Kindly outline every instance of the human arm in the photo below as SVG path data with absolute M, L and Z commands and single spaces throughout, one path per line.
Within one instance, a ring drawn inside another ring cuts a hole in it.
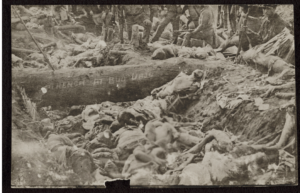
M 88 15 L 86 9 L 82 8 L 82 10 L 80 10 L 84 13 L 78 16 L 75 16 L 75 19 L 79 19 L 83 17 L 87 17 Z
M 211 18 L 210 19 L 210 15 L 207 11 L 203 11 L 200 16 L 199 19 L 199 24 L 197 28 L 192 32 L 190 33 L 195 34 L 201 31 L 206 28 L 206 27 L 208 24 L 208 23 Z
M 187 154 L 187 160 L 182 163 L 178 168 L 174 169 L 174 171 L 179 171 L 183 170 L 186 166 L 192 162 L 196 155 L 194 154 Z
M 133 152 L 134 155 L 137 160 L 144 162 L 149 162 L 153 160 L 154 159 L 139 148 L 136 148 Z

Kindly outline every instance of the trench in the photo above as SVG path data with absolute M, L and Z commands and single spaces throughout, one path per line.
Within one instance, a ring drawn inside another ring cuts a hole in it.
M 260 111 L 253 99 L 258 97 L 266 91 L 262 90 L 253 90 L 252 87 L 258 84 L 257 77 L 261 76 L 265 69 L 258 71 L 249 66 L 229 63 L 224 63 L 223 66 L 210 67 L 205 65 L 202 69 L 207 71 L 207 81 L 200 93 L 191 99 L 184 99 L 166 116 L 173 116 L 174 120 L 178 122 L 199 122 L 203 125 L 202 133 L 214 129 L 228 132 L 235 136 L 238 136 L 241 142 L 254 142 L 259 140 L 272 133 L 279 132 L 283 127 L 285 123 L 285 111 L 278 108 L 283 104 L 287 103 L 289 100 L 283 99 L 279 99 L 273 95 L 268 98 L 264 99 L 264 103 L 269 104 L 269 108 Z M 55 123 L 67 128 L 73 133 L 80 133 L 84 136 L 89 132 L 82 128 L 82 120 L 76 120 L 76 116 L 70 115 L 70 111 L 71 105 L 58 108 L 47 109 L 47 115 L 41 106 L 37 111 L 36 116 L 33 121 L 31 114 L 27 111 L 19 91 L 16 87 L 13 87 L 12 122 L 12 185 L 17 187 L 29 185 L 40 186 L 63 186 L 67 185 L 77 187 L 83 184 L 79 177 L 70 170 L 62 170 L 49 154 L 45 146 L 45 141 L 40 132 L 40 120 L 50 117 Z M 236 106 L 232 109 L 221 109 L 217 101 L 217 95 L 227 93 L 233 99 L 241 93 L 245 95 L 250 96 L 250 100 L 243 100 Z M 114 101 L 114 106 L 128 107 L 135 102 L 123 101 L 120 103 Z M 288 177 L 286 176 L 282 183 L 288 184 L 293 182 L 295 173 L 291 172 Z M 150 93 L 144 92 L 135 100 L 146 98 Z M 294 146 L 289 152 L 294 154 L 296 150 Z M 271 140 L 265 140 L 260 143 L 267 143 Z M 103 126 L 102 130 L 109 127 L 110 126 Z M 277 178 L 281 180 L 284 178 Z

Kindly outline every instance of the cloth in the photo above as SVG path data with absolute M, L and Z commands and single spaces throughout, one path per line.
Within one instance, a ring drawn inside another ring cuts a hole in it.
M 133 150 L 139 143 L 141 141 L 146 141 L 146 139 L 142 131 L 138 129 L 128 130 L 125 128 L 121 128 L 121 129 L 115 132 L 114 135 L 114 136 L 119 138 L 117 147 L 126 148 L 124 149 L 129 149 Z
M 199 25 L 195 31 L 199 32 L 200 31 L 204 31 L 208 30 L 213 29 L 214 21 L 214 15 L 212 10 L 210 6 L 205 6 L 200 13 L 199 20 L 198 19 Z
M 63 146 L 72 146 L 70 147 L 74 146 L 73 142 L 67 137 L 62 135 L 50 134 L 48 139 L 47 144 L 48 148 L 52 151 L 56 151 L 58 147 Z
M 150 18 L 151 22 L 153 22 L 153 18 L 156 17 L 158 17 L 159 7 L 159 5 L 149 5 L 150 7 Z
M 132 26 L 136 24 L 144 27 L 143 36 L 142 40 L 144 43 L 148 43 L 149 41 L 150 34 L 151 28 L 150 13 L 149 6 L 143 5 L 129 5 L 124 7 L 126 17 L 127 25 L 128 36 L 129 40 L 131 40 L 132 30 Z M 145 24 L 146 21 L 147 23 L 148 21 L 149 25 Z
M 199 19 L 199 15 L 196 9 L 195 5 L 187 5 L 188 8 L 187 8 L 190 18 L 190 20 L 195 21 L 197 21 Z
M 209 169 L 204 165 L 200 163 L 192 163 L 194 164 L 190 164 L 184 168 L 180 176 L 180 180 L 179 185 L 213 185 L 212 180 L 211 182 L 211 177 Z
M 198 20 L 194 20 L 194 21 L 189 22 L 188 27 L 188 29 L 196 29 L 194 28 L 198 27 L 199 23 Z
M 216 37 L 217 39 L 215 31 L 213 27 L 214 23 L 214 17 L 213 12 L 210 6 L 206 6 L 200 11 L 199 23 L 198 27 L 192 32 L 188 32 L 185 36 L 182 46 L 188 46 L 190 43 L 190 38 L 199 39 L 205 40 L 206 43 L 210 45 L 214 48 L 218 47 L 217 46 Z
M 189 32 L 185 34 L 184 40 L 182 46 L 186 46 L 190 45 L 190 40 L 191 38 L 203 40 L 208 44 L 215 48 L 217 47 L 216 36 L 215 30 L 212 27 L 211 29 L 203 31 L 196 33 L 193 34 Z
M 159 25 L 154 35 L 153 36 L 151 41 L 153 42 L 158 41 L 159 38 L 165 29 L 167 25 L 171 22 L 173 27 L 173 39 L 177 38 L 178 34 L 179 33 L 174 33 L 174 31 L 179 30 L 179 22 L 180 18 L 177 17 L 177 12 L 171 12 L 169 11 L 166 16 Z

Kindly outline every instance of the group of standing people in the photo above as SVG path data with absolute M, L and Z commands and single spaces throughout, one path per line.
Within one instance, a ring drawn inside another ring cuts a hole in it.
M 191 46 L 191 39 L 198 39 L 210 45 L 214 48 L 218 48 L 220 45 L 217 40 L 217 30 L 222 27 L 231 36 L 238 36 L 239 32 L 244 29 L 243 22 L 246 17 L 253 22 L 248 23 L 247 33 L 253 33 L 257 36 L 253 42 L 264 43 L 282 31 L 287 25 L 275 11 L 277 5 L 273 4 L 261 5 L 219 5 L 217 12 L 213 10 L 212 6 L 206 5 L 182 5 L 170 4 L 168 5 L 71 5 L 68 10 L 63 6 L 54 6 L 53 15 L 57 26 L 72 25 L 84 26 L 86 31 L 92 32 L 97 36 L 102 35 L 105 41 L 111 41 L 114 34 L 123 39 L 123 29 L 127 30 L 128 38 L 131 41 L 132 29 L 132 25 L 137 25 L 142 26 L 142 36 L 141 45 L 147 45 L 147 43 L 158 41 L 166 28 L 171 25 L 171 43 L 183 46 Z M 26 9 L 21 6 L 19 10 L 23 13 L 27 13 Z M 154 29 L 155 18 L 160 22 Z M 179 36 L 182 41 L 177 41 Z M 250 39 L 253 37 L 250 35 Z M 255 40 L 260 39 L 260 41 Z
M 76 11 L 82 13 L 74 18 L 80 20 L 81 25 L 87 25 L 94 26 L 95 32 L 98 35 L 103 34 L 105 40 L 107 40 L 106 36 L 117 29 L 119 30 L 121 24 L 125 28 L 128 34 L 128 39 L 131 40 L 132 28 L 133 25 L 139 25 L 143 27 L 143 32 L 142 43 L 156 42 L 161 36 L 167 26 L 171 23 L 172 27 L 172 37 L 171 42 L 176 44 L 182 28 L 187 24 L 181 20 L 181 16 L 185 14 L 186 8 L 187 6 L 194 23 L 195 31 L 187 33 L 185 36 L 186 41 L 184 41 L 183 45 L 188 45 L 189 37 L 202 38 L 209 44 L 213 44 L 214 37 L 211 35 L 213 31 L 214 17 L 213 12 L 210 6 L 204 5 L 183 6 L 171 4 L 172 5 L 98 5 L 93 5 L 79 6 Z M 159 24 L 150 39 L 150 36 L 154 17 L 158 17 L 163 11 L 165 13 Z M 194 16 L 191 8 L 195 9 L 197 16 Z M 126 21 L 126 25 L 124 25 L 124 21 Z

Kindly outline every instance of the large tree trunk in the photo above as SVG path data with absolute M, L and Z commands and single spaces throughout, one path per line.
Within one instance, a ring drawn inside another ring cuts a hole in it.
M 152 64 L 133 66 L 134 65 L 122 66 L 109 66 L 86 69 L 62 69 L 54 71 L 49 70 L 45 71 L 38 71 L 34 69 L 12 70 L 12 83 L 24 87 L 28 97 L 37 102 L 38 107 L 51 105 L 52 107 L 78 105 L 83 105 L 99 103 L 105 101 L 119 102 L 132 101 L 148 96 L 153 89 L 159 87 L 175 78 L 181 70 L 191 74 L 194 69 L 211 69 L 223 66 L 220 61 L 205 61 L 193 59 L 172 58 L 162 61 L 150 61 Z M 41 89 L 44 86 L 48 91 L 43 95 Z

